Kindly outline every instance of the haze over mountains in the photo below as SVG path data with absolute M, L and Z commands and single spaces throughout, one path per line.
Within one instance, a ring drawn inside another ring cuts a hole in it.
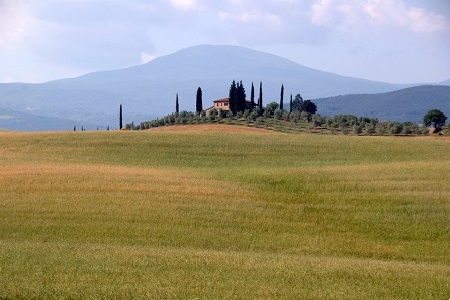
M 368 115 L 382 119 L 387 115 L 398 121 L 417 121 L 425 106 L 431 103 L 419 93 L 429 93 L 432 89 L 438 106 L 443 102 L 449 103 L 448 98 L 442 99 L 438 96 L 449 91 L 444 87 L 430 87 L 413 91 L 416 96 L 413 102 L 408 102 L 408 108 L 412 111 L 402 115 L 393 115 L 390 101 L 394 102 L 408 93 L 391 94 L 392 97 L 380 104 L 376 96 L 363 101 L 353 94 L 370 94 L 390 92 L 414 86 L 413 84 L 406 85 L 392 84 L 342 76 L 312 69 L 275 55 L 235 46 L 221 46 L 201 45 L 181 50 L 173 54 L 158 58 L 146 64 L 118 70 L 91 73 L 75 78 L 58 80 L 40 84 L 12 83 L 0 85 L 0 127 L 16 130 L 72 130 L 74 125 L 89 127 L 117 128 L 119 104 L 124 104 L 124 122 L 136 122 L 145 121 L 174 112 L 176 94 L 179 94 L 180 110 L 194 110 L 197 87 L 201 87 L 203 92 L 203 107 L 209 107 L 215 99 L 227 97 L 232 80 L 243 81 L 249 98 L 252 81 L 258 96 L 259 81 L 263 82 L 263 104 L 279 100 L 281 83 L 285 88 L 285 102 L 289 94 L 301 94 L 305 100 L 352 94 L 352 98 L 334 98 L 317 100 L 318 113 L 329 115 L 337 113 Z M 31 117 L 35 118 L 44 117 L 43 122 L 29 121 Z M 421 102 L 420 109 L 413 109 Z
M 348 114 L 349 111 L 352 115 L 360 116 L 375 117 L 385 121 L 396 121 L 403 122 L 408 121 L 421 123 L 425 114 L 431 109 L 438 108 L 448 115 L 450 112 L 450 86 L 444 85 L 422 85 L 385 93 L 373 94 L 353 94 L 314 100 L 318 107 L 320 107 L 320 113 L 325 115 Z

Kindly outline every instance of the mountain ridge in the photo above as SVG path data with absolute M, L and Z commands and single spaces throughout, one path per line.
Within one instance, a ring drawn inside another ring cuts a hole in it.
M 252 81 L 257 91 L 259 82 L 263 82 L 263 92 L 264 104 L 279 100 L 281 84 L 285 86 L 285 95 L 300 93 L 306 100 L 347 94 L 388 92 L 412 86 L 408 84 L 401 85 L 343 76 L 306 67 L 280 56 L 238 46 L 216 45 L 201 45 L 182 49 L 172 54 L 159 57 L 145 64 L 117 70 L 95 72 L 72 78 L 55 80 L 40 84 L 17 83 L 13 84 L 0 84 L 0 107 L 46 117 L 68 119 L 80 122 L 91 123 L 114 127 L 118 119 L 118 108 L 121 103 L 124 108 L 124 122 L 148 120 L 171 113 L 175 107 L 175 95 L 179 95 L 181 110 L 194 110 L 196 90 L 201 86 L 203 93 L 203 103 L 206 107 L 216 99 L 226 97 L 232 80 L 243 81 L 248 96 Z
M 16 111 L 8 109 L 0 109 L 0 128 L 2 129 L 18 131 L 69 131 L 74 130 L 74 125 L 76 130 L 80 130 L 84 128 L 88 130 L 104 130 L 107 128 L 94 124 L 81 122 L 73 120 L 42 116 L 29 113 Z
M 352 114 L 358 116 L 375 117 L 381 120 L 398 121 L 402 122 L 407 121 L 421 123 L 424 115 L 431 109 L 439 109 L 448 115 L 450 112 L 450 86 L 444 85 L 422 85 L 389 92 L 376 94 L 351 94 L 318 99 L 314 100 L 319 108 L 318 113 L 325 115 L 348 114 Z
M 450 78 L 444 81 L 439 83 L 441 85 L 450 85 Z

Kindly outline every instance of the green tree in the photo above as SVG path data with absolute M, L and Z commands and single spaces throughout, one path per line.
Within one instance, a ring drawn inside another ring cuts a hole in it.
M 279 106 L 279 104 L 275 102 L 273 102 L 269 103 L 266 107 L 266 111 L 268 112 L 268 115 L 274 115 L 275 110 L 277 110 Z
M 198 87 L 196 98 L 196 110 L 197 114 L 201 114 L 199 113 L 203 110 L 202 101 L 202 91 L 200 87 Z
M 241 80 L 240 83 L 237 84 L 236 93 L 236 110 L 240 112 L 241 112 L 245 111 L 246 107 L 246 96 L 245 89 Z
M 237 88 L 235 80 L 234 79 L 230 87 L 229 96 L 229 108 L 231 112 L 235 115 L 237 111 L 237 92 Z
M 292 112 L 293 108 L 293 101 L 292 94 L 290 94 L 290 108 L 289 112 Z
M 218 113 L 216 109 L 212 109 L 209 113 L 209 119 L 210 121 L 214 121 L 215 120 L 217 115 L 218 115 Z
M 282 83 L 280 98 L 280 102 L 279 106 L 280 110 L 283 110 L 284 90 L 284 86 Z
M 123 117 L 122 112 L 123 114 L 122 109 L 122 104 L 120 104 L 119 113 L 119 129 L 120 131 L 123 127 Z
M 255 96 L 254 91 L 254 86 L 252 81 L 251 92 L 251 110 L 253 110 L 254 109 L 256 105 L 254 100 Z
M 263 111 L 263 99 L 262 86 L 262 82 L 260 82 L 259 98 L 258 99 L 258 107 L 261 114 Z
M 303 111 L 305 111 L 310 114 L 315 114 L 317 110 L 317 108 L 315 104 L 310 100 L 306 100 L 302 102 L 301 109 Z
M 316 105 L 310 100 L 307 100 L 303 101 L 299 101 L 294 103 L 300 103 L 300 109 L 302 113 L 306 115 L 306 119 L 310 122 L 312 121 L 312 115 L 314 115 L 316 113 L 317 109 Z M 298 110 L 298 106 L 296 109 Z M 295 97 L 296 99 L 298 98 L 296 97 Z M 301 95 L 296 95 L 299 96 Z
M 297 94 L 292 102 L 292 106 L 291 111 L 302 111 L 303 98 L 302 98 L 300 94 Z
M 179 114 L 179 107 L 178 92 L 176 95 L 176 105 L 175 110 L 176 114 Z
M 437 109 L 432 109 L 424 116 L 423 121 L 424 125 L 428 127 L 428 126 L 432 126 L 435 128 L 435 132 L 436 132 L 440 131 L 443 126 L 444 126 L 447 119 L 445 115 L 441 110 Z

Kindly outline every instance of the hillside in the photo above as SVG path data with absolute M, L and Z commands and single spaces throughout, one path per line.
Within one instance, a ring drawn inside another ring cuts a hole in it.
M 437 137 L 397 138 L 300 134 L 296 135 L 244 128 L 237 132 L 224 125 L 214 127 L 197 125 L 193 131 L 187 126 L 172 126 L 173 131 L 28 133 L 0 132 L 0 206 L 1 252 L 0 299 L 387 299 L 448 299 L 450 271 L 449 240 L 450 190 L 450 140 Z
M 450 86 L 424 85 L 386 93 L 374 94 L 356 94 L 317 99 L 314 100 L 318 107 L 318 113 L 325 115 L 348 114 L 359 116 L 375 117 L 381 120 L 387 120 L 404 122 L 407 121 L 421 123 L 424 115 L 431 109 L 437 108 L 443 111 L 446 115 L 450 115 Z
M 124 105 L 124 122 L 148 120 L 174 111 L 175 94 L 180 93 L 180 110 L 193 110 L 195 106 L 195 97 L 198 86 L 202 88 L 204 105 L 207 106 L 213 100 L 227 96 L 232 79 L 242 80 L 249 96 L 251 83 L 259 84 L 262 80 L 264 102 L 278 101 L 281 84 L 285 85 L 285 95 L 301 93 L 304 98 L 317 98 L 359 93 L 376 93 L 397 90 L 406 86 L 347 77 L 312 69 L 275 55 L 236 46 L 218 46 L 202 45 L 181 50 L 173 54 L 158 58 L 146 64 L 119 70 L 91 73 L 75 78 L 58 80 L 40 84 L 13 83 L 9 84 L 0 84 L 0 109 L 10 109 L 20 112 L 26 112 L 41 116 L 74 120 L 81 122 L 99 124 L 103 126 L 116 126 L 119 103 Z
M 450 85 L 450 79 L 446 80 L 440 83 L 442 85 Z
M 7 109 L 0 109 L 0 128 L 5 128 L 17 131 L 72 131 L 75 125 L 78 131 L 83 127 L 88 130 L 96 130 L 97 128 L 106 129 L 106 127 L 102 127 L 99 125 L 73 120 L 42 116 L 26 112 Z

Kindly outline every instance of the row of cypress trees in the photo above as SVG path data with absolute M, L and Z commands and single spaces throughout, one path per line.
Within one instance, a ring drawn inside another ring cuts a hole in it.
M 233 81 L 230 88 L 229 95 L 229 107 L 233 114 L 237 114 L 235 113 L 239 111 L 244 111 L 246 108 L 246 94 L 245 89 L 241 80 L 237 85 L 233 79 Z
M 262 82 L 260 82 L 259 91 L 259 96 L 256 104 L 255 99 L 255 91 L 253 81 L 251 88 L 250 104 L 248 106 L 246 99 L 246 92 L 244 87 L 242 81 L 237 82 L 233 79 L 229 92 L 229 108 L 234 116 L 238 112 L 243 112 L 247 109 L 252 110 L 257 107 L 260 112 L 264 112 L 263 100 Z M 303 101 L 302 97 L 298 93 L 293 101 L 291 93 L 289 111 L 306 111 L 314 114 L 316 111 L 316 105 L 310 100 Z M 201 87 L 198 87 L 196 97 L 196 113 L 199 114 L 203 111 L 202 96 L 202 92 Z M 284 109 L 284 86 L 282 83 L 281 89 L 279 107 L 280 111 Z M 178 92 L 176 96 L 175 112 L 179 114 L 179 107 Z
M 196 110 L 197 114 L 201 114 L 199 113 L 203 110 L 202 99 L 202 92 L 201 87 L 198 87 L 196 97 Z M 179 107 L 178 92 L 176 95 L 176 100 L 175 111 L 178 115 L 179 111 Z
M 260 82 L 260 87 L 259 92 L 258 103 L 255 103 L 255 96 L 254 85 L 252 81 L 250 101 L 250 107 L 247 107 L 246 96 L 245 89 L 241 81 L 237 84 L 234 79 L 230 88 L 229 97 L 230 109 L 234 115 L 238 112 L 242 112 L 248 109 L 252 110 L 257 107 L 261 111 L 263 111 L 263 99 L 262 86 L 262 82 Z
M 246 92 L 241 79 L 237 84 L 234 79 L 230 87 L 229 96 L 229 103 L 231 112 L 235 115 L 238 112 L 243 112 L 247 109 L 253 110 L 256 106 L 261 113 L 264 111 L 263 105 L 263 101 L 262 82 L 260 82 L 258 102 L 255 104 L 255 94 L 253 81 L 251 88 L 250 107 L 247 107 Z M 304 103 L 312 101 L 308 100 L 304 101 L 298 93 L 294 101 L 291 94 L 290 103 L 290 113 L 294 110 L 300 111 L 305 110 L 305 105 L 306 104 L 310 105 L 311 103 Z M 203 111 L 202 96 L 202 91 L 201 87 L 198 87 L 196 97 L 196 113 L 199 114 Z M 283 111 L 284 95 L 284 86 L 282 83 L 280 96 L 279 109 Z M 122 104 L 120 105 L 119 120 L 119 129 L 123 129 L 122 114 Z M 179 98 L 177 92 L 176 96 L 175 111 L 179 115 Z M 311 112 L 315 114 L 316 108 L 312 102 L 313 107 Z M 309 113 L 311 109 L 306 109 Z

